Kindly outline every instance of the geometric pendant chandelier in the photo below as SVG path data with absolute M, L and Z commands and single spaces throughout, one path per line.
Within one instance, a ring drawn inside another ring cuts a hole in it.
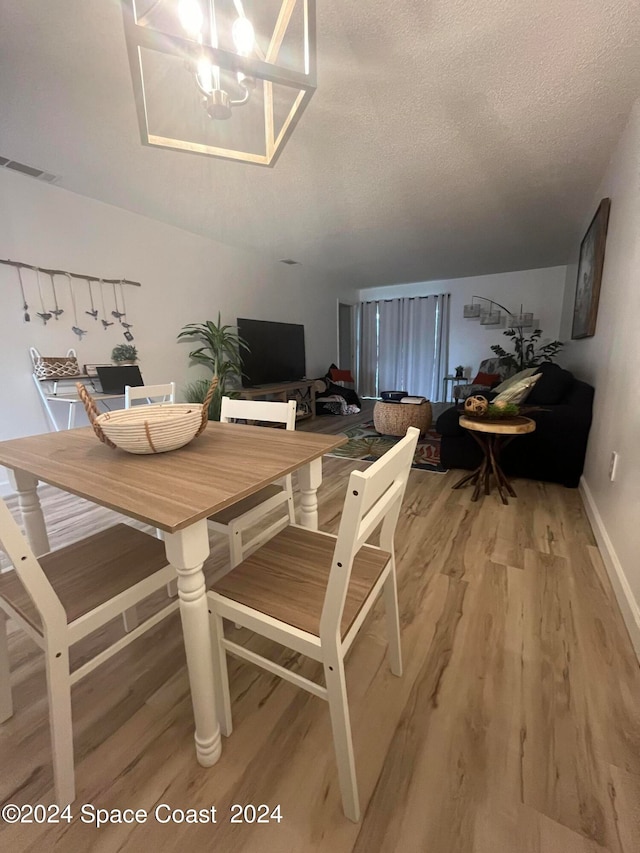
M 273 167 L 316 88 L 316 51 L 315 0 L 122 0 L 124 28 L 142 143 L 148 145 Z

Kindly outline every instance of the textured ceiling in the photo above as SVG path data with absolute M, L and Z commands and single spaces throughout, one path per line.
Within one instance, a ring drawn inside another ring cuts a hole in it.
M 59 186 L 220 240 L 326 268 L 358 287 L 547 266 L 566 262 L 574 250 L 589 202 L 640 87 L 640 11 L 636 0 L 399 0 L 392 4 L 378 0 L 317 0 L 319 85 L 314 97 L 274 169 L 268 169 L 141 146 L 118 0 L 0 0 L 0 153 L 60 175 Z

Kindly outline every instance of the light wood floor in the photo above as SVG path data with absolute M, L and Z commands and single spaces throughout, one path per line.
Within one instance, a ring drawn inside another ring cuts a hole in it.
M 175 851 L 372 853 L 607 853 L 637 853 L 640 849 L 640 672 L 576 490 L 517 480 L 518 498 L 504 508 L 493 495 L 472 505 L 469 491 L 450 490 L 459 474 L 412 471 L 397 535 L 399 590 L 405 672 L 399 680 L 387 668 L 382 610 L 377 606 L 355 643 L 346 666 L 363 818 L 359 826 L 343 818 L 326 703 L 250 665 L 230 661 L 234 729 L 215 768 L 199 768 L 194 757 L 192 719 L 178 615 L 170 618 L 74 687 L 73 699 L 78 801 L 103 808 L 218 807 L 217 825 L 110 825 L 97 830 L 78 821 L 57 826 L 0 826 L 1 851 Z M 52 802 L 52 783 L 44 670 L 39 652 L 16 630 L 11 636 L 15 716 L 0 728 L 0 802 Z M 114 515 L 44 486 L 42 495 L 54 546 L 112 522 Z M 367 464 L 327 457 L 320 499 L 320 528 L 336 530 L 349 471 Z M 232 803 L 281 803 L 283 821 L 272 825 L 230 825 L 227 812 Z M 276 659 L 308 675 L 318 675 L 317 665 L 270 645 Z M 76 665 L 104 638 L 99 636 L 76 649 Z M 223 548 L 215 548 L 211 567 L 222 564 Z M 247 634 L 230 629 L 239 641 L 255 643 Z

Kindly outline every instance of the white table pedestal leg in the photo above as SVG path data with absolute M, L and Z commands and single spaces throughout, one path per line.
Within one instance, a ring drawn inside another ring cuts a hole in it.
M 37 492 L 38 480 L 32 475 L 20 470 L 9 471 L 10 483 L 17 493 L 19 506 L 27 539 L 34 553 L 38 557 L 49 552 L 50 548 L 44 517 Z
M 298 482 L 301 494 L 301 510 L 300 521 L 301 525 L 313 530 L 318 530 L 318 511 L 317 490 L 321 484 L 322 480 L 322 458 L 317 458 L 298 470 Z
M 165 533 L 165 544 L 168 561 L 176 568 L 178 579 L 178 592 L 187 664 L 195 723 L 195 739 L 197 759 L 202 766 L 210 766 L 216 763 L 221 753 L 221 736 L 218 720 L 214 687 L 214 678 L 205 577 L 202 569 L 204 561 L 210 553 L 207 524 L 205 519 L 181 531 L 171 534 Z

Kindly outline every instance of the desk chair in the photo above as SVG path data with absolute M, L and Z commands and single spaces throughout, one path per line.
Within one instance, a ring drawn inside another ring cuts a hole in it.
M 158 402 L 169 403 L 175 403 L 176 391 L 176 385 L 174 381 L 170 383 L 155 385 L 132 386 L 126 385 L 124 389 L 125 393 L 125 400 L 124 409 L 130 408 L 133 400 L 145 399 L 148 403 L 157 398 L 163 398 Z
M 392 673 L 400 677 L 402 669 L 394 551 L 394 534 L 420 431 L 411 427 L 404 438 L 365 471 L 352 471 L 337 537 L 291 524 L 212 585 L 209 594 L 216 688 L 221 706 L 220 730 L 230 736 L 232 724 L 226 653 L 240 657 L 328 701 L 344 811 L 349 820 L 359 821 L 360 813 L 343 661 L 366 617 L 382 592 L 384 600 L 389 638 L 389 662 Z M 223 617 L 323 664 L 326 688 L 224 637 Z M 364 544 L 382 522 L 379 547 Z
M 295 524 L 295 518 L 291 474 L 279 481 L 266 487 L 257 493 L 208 518 L 209 528 L 228 536 L 230 549 L 231 568 L 235 566 L 249 553 L 289 524 Z M 297 403 L 293 400 L 286 402 L 271 402 L 234 399 L 222 397 L 220 422 L 227 423 L 236 420 L 261 421 L 277 424 L 284 424 L 287 430 L 295 430 Z M 254 525 L 278 507 L 286 508 L 286 515 L 282 516 L 247 542 L 243 541 L 243 536 L 247 529 Z
M 39 558 L 35 557 L 4 501 L 0 500 L 0 548 L 5 551 L 15 571 L 0 573 L 0 724 L 13 715 L 6 626 L 7 617 L 13 619 L 45 652 L 55 792 L 57 805 L 64 806 L 76 800 L 71 705 L 71 686 L 179 607 L 175 600 L 71 673 L 68 648 L 167 584 L 175 572 L 167 562 L 163 543 L 139 530 L 120 524 Z

